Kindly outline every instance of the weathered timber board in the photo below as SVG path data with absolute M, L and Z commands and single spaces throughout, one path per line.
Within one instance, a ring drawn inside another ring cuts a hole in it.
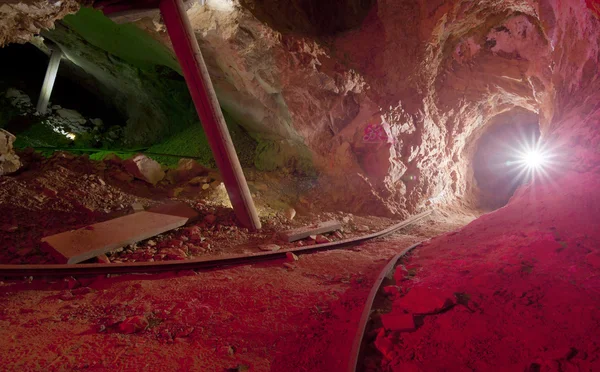
M 144 211 L 88 226 L 80 229 L 66 232 L 43 238 L 43 246 L 62 263 L 72 264 L 81 262 L 116 249 L 154 236 L 159 234 L 185 225 L 189 218 Z

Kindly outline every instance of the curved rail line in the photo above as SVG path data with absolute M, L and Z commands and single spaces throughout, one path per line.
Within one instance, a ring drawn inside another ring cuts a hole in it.
M 362 343 L 367 326 L 370 320 L 373 303 L 379 292 L 383 281 L 394 268 L 399 260 L 408 253 L 423 243 L 419 242 L 407 248 L 393 257 L 386 265 L 379 274 L 366 300 L 365 306 L 361 315 L 357 332 L 353 342 L 347 370 L 349 372 L 358 372 L 358 364 L 361 358 L 363 351 Z
M 385 236 L 410 225 L 430 215 L 434 211 L 428 210 L 378 232 L 354 238 L 333 242 L 272 252 L 265 252 L 253 254 L 213 259 L 199 259 L 176 261 L 99 264 L 55 264 L 33 265 L 0 265 L 0 278 L 39 276 L 69 276 L 142 273 L 165 271 L 194 270 L 204 270 L 227 266 L 253 264 L 270 260 L 285 258 L 288 251 L 297 254 L 302 254 L 320 251 L 337 249 L 360 243 L 368 240 Z

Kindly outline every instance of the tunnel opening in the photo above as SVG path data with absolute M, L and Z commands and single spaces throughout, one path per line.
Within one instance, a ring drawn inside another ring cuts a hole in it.
M 0 89 L 4 114 L 0 120 L 0 126 L 12 133 L 18 135 L 40 121 L 41 117 L 32 110 L 39 98 L 49 60 L 49 56 L 36 46 L 30 43 L 24 44 L 12 44 L 0 49 L 0 65 L 2 69 L 0 75 Z M 73 73 L 73 68 L 64 58 L 59 67 L 50 98 L 50 112 L 65 109 L 75 111 L 85 118 L 100 119 L 105 123 L 123 125 L 127 119 L 109 102 L 97 93 L 89 89 L 89 85 L 81 85 L 79 76 Z M 31 106 L 23 107 L 24 101 L 30 102 Z M 94 124 L 89 122 L 85 124 L 92 129 Z M 14 102 L 16 97 L 18 102 Z
M 523 109 L 516 109 L 496 116 L 488 123 L 477 141 L 472 163 L 473 167 L 473 175 L 477 188 L 476 206 L 483 210 L 494 210 L 506 205 L 519 186 L 530 181 L 532 176 L 532 167 L 536 167 L 537 153 L 533 151 L 540 138 L 539 118 L 537 114 Z

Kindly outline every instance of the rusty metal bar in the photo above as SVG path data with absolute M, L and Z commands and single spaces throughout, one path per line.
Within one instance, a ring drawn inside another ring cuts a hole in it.
M 223 180 L 236 215 L 243 226 L 251 230 L 261 229 L 261 225 L 230 135 L 223 116 L 212 84 L 196 38 L 181 0 L 161 0 L 159 6 L 174 49 L 183 71 L 190 92 Z

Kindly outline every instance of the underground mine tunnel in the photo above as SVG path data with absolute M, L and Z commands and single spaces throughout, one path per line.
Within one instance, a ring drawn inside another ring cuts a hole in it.
M 0 2 L 0 363 L 5 371 L 463 371 L 600 371 L 600 117 L 598 69 L 600 30 L 600 3 L 596 0 L 417 1 L 367 0 L 314 1 L 228 0 L 17 0 Z

